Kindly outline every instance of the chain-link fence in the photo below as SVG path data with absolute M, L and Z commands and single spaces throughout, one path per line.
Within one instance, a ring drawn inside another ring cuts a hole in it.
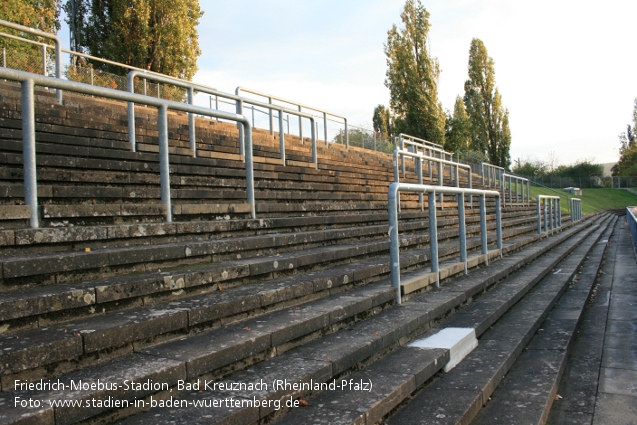
M 552 188 L 565 188 L 569 187 L 590 188 L 632 188 L 637 187 L 637 177 L 618 177 L 580 176 L 574 177 L 552 176 L 524 176 L 542 185 Z
M 1 63 L 3 67 L 44 75 L 50 75 L 54 74 L 55 64 L 48 54 L 44 53 L 43 49 L 32 46 L 26 46 L 23 48 L 17 48 L 10 46 L 2 46 L 1 51 Z
M 127 83 L 127 77 L 93 68 L 93 64 L 79 57 L 75 65 L 68 65 L 65 70 L 65 75 L 68 80 L 80 82 L 96 86 L 103 87 L 125 91 L 128 90 Z M 169 85 L 164 85 L 146 81 L 142 79 L 135 78 L 135 93 L 143 94 L 164 99 L 179 101 L 183 101 L 186 96 L 186 90 L 181 88 Z

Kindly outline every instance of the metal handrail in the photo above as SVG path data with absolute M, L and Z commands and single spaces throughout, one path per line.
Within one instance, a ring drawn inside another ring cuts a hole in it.
M 583 215 L 582 214 L 582 204 L 581 199 L 577 198 L 569 198 L 569 209 L 571 216 L 571 222 L 573 222 L 581 220 Z M 561 215 L 561 210 L 560 213 Z
M 403 191 L 423 193 L 428 193 L 430 248 L 430 255 L 431 271 L 436 274 L 436 287 L 440 285 L 440 274 L 438 256 L 436 203 L 436 193 L 451 194 L 456 194 L 458 199 L 460 251 L 460 259 L 465 265 L 465 273 L 467 273 L 466 230 L 464 200 L 464 195 L 480 195 L 480 216 L 481 254 L 485 256 L 485 260 L 488 265 L 488 245 L 486 217 L 486 196 L 492 196 L 496 198 L 496 232 L 497 248 L 502 256 L 502 230 L 501 207 L 501 194 L 496 191 L 411 184 L 394 182 L 390 186 L 388 192 L 388 204 L 390 245 L 391 285 L 396 288 L 396 303 L 401 304 L 399 244 L 398 225 L 398 212 L 397 208 L 399 191 Z
M 637 207 L 632 207 L 628 206 L 630 207 L 626 207 L 626 218 L 633 243 L 634 252 L 637 258 L 637 216 L 636 218 L 637 211 Z
M 561 200 L 559 196 L 541 195 L 537 195 L 537 226 L 538 234 L 542 234 L 542 220 L 544 225 L 543 226 L 544 232 L 552 231 L 557 228 L 561 227 L 562 224 L 561 219 Z
M 416 153 L 418 152 L 418 148 L 423 148 L 423 154 L 426 149 L 429 156 L 433 156 L 431 152 L 438 152 L 440 156 L 440 159 L 447 159 L 451 161 L 453 157 L 453 153 L 448 152 L 444 150 L 442 145 L 436 144 L 420 138 L 402 133 L 395 137 L 397 141 L 396 146 L 405 151 L 405 144 L 416 147 Z M 404 158 L 401 158 L 402 162 L 402 172 L 404 177 L 406 172 Z M 428 163 L 429 177 L 432 178 L 432 173 L 430 163 Z
M 507 171 L 502 167 L 497 166 L 489 163 L 481 162 L 481 173 L 484 186 L 485 184 L 485 173 L 486 175 L 486 182 L 489 187 L 492 187 L 491 182 L 493 182 L 493 186 L 498 187 L 498 182 L 502 183 L 503 176 Z M 486 168 L 486 173 L 484 172 Z
M 213 88 L 190 82 L 161 75 L 151 74 L 149 75 L 141 71 L 133 70 L 128 73 L 127 78 L 127 86 L 130 93 L 134 92 L 134 80 L 136 77 L 173 85 L 188 89 L 188 104 L 192 105 L 194 97 L 194 91 L 205 93 L 228 99 L 234 100 L 236 105 L 237 111 L 243 111 L 243 102 L 272 110 L 279 111 L 280 143 L 281 159 L 285 162 L 285 150 L 282 113 L 285 113 L 309 119 L 312 125 L 312 156 L 313 162 L 318 169 L 318 165 L 316 143 L 316 134 L 314 130 L 314 116 L 310 114 L 288 109 L 278 105 L 273 105 L 251 100 L 235 95 L 219 91 Z M 129 101 L 128 108 L 129 141 L 131 144 L 131 149 L 135 152 L 135 121 L 134 104 Z M 189 114 L 189 131 L 190 147 L 193 152 L 193 156 L 196 156 L 196 138 L 195 131 L 194 114 Z M 240 154 L 244 155 L 245 151 L 244 144 L 240 144 Z M 240 131 L 240 141 L 243 135 L 241 126 Z M 243 116 L 242 112 L 237 114 Z
M 302 108 L 308 109 L 312 111 L 318 112 L 323 114 L 324 128 L 325 144 L 328 145 L 328 138 L 327 127 L 328 115 L 333 117 L 343 119 L 344 124 L 346 148 L 349 149 L 349 142 L 348 121 L 346 117 L 321 109 L 306 105 L 280 97 L 244 87 L 238 86 L 235 91 L 235 93 L 238 97 L 241 91 L 259 96 L 268 98 L 270 106 L 274 100 L 297 106 L 299 112 L 301 112 Z M 270 118 L 270 134 L 273 134 L 273 117 L 271 113 Z M 302 127 L 300 117 L 299 119 L 299 127 L 300 137 L 302 140 Z M 251 100 L 249 103 L 253 104 Z
M 438 163 L 438 186 L 444 186 L 443 171 L 443 164 L 449 165 L 451 169 L 455 168 L 455 183 L 456 187 L 459 187 L 459 168 L 466 169 L 468 174 L 468 187 L 472 189 L 472 176 L 471 167 L 468 165 L 454 162 L 439 158 L 428 156 L 421 153 L 413 153 L 409 151 L 396 148 L 394 151 L 394 158 L 393 162 L 394 170 L 394 182 L 399 182 L 398 159 L 398 155 L 403 159 L 406 155 L 415 158 L 416 162 L 416 171 L 418 182 L 421 186 L 423 183 L 422 170 L 422 161 L 425 160 Z M 424 207 L 422 194 L 419 194 L 419 202 L 421 205 L 421 210 L 424 210 Z M 443 195 L 441 192 L 440 196 L 441 208 L 444 209 Z
M 168 108 L 242 123 L 245 129 L 246 159 L 246 175 L 247 201 L 251 206 L 251 217 L 256 219 L 254 195 L 254 182 L 252 148 L 252 129 L 249 119 L 241 115 L 218 111 L 173 101 L 149 97 L 142 95 L 94 86 L 77 82 L 73 82 L 5 68 L 0 68 L 0 78 L 22 82 L 22 90 L 23 162 L 24 166 L 25 203 L 30 206 L 31 216 L 30 223 L 33 228 L 39 227 L 37 189 L 35 139 L 34 85 L 45 86 L 112 99 L 143 104 L 158 107 L 158 120 L 161 199 L 166 209 L 166 222 L 172 222 L 172 213 L 170 189 L 167 113 Z
M 7 21 L 0 19 L 0 25 L 9 28 L 28 33 L 53 40 L 55 47 L 56 56 L 55 61 L 55 68 L 56 78 L 61 79 L 61 44 L 59 39 L 56 35 Z M 63 95 L 61 89 L 56 89 L 56 96 L 58 103 L 62 104 L 63 100 Z
M 530 181 L 526 178 L 522 177 L 512 174 L 506 173 L 501 174 L 501 191 L 503 198 L 503 204 L 506 204 L 506 198 L 505 194 L 507 179 L 508 177 L 509 183 L 509 203 L 513 203 L 513 192 L 515 192 L 515 203 L 517 204 L 519 200 L 518 184 L 521 184 L 522 191 L 522 205 L 524 205 L 528 202 L 530 205 Z M 515 180 L 515 186 L 513 191 L 512 185 Z

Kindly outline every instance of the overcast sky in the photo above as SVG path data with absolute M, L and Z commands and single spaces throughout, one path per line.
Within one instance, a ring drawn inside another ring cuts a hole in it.
M 495 63 L 496 80 L 505 107 L 509 109 L 512 135 L 511 158 L 547 160 L 551 153 L 562 165 L 589 158 L 601 163 L 618 160 L 618 135 L 631 120 L 634 99 L 637 95 L 637 63 L 634 24 L 637 13 L 637 1 L 631 0 L 537 0 L 532 2 L 509 0 L 421 0 L 431 16 L 430 48 L 432 55 L 438 58 L 442 71 L 439 83 L 439 97 L 445 109 L 452 109 L 456 95 L 464 95 L 469 48 L 472 38 L 481 38 Z M 404 0 L 200 0 L 204 14 L 199 27 L 201 55 L 194 81 L 233 93 L 236 86 L 244 86 L 328 110 L 347 117 L 350 123 L 371 128 L 372 109 L 379 104 L 388 105 L 388 91 L 384 85 L 386 66 L 384 44 L 392 24 L 399 24 Z
M 630 0 L 607 0 L 603 3 L 584 0 L 537 0 L 533 2 L 506 0 L 422 0 L 431 17 L 430 47 L 432 55 L 438 57 L 442 70 L 439 85 L 439 97 L 445 109 L 452 109 L 455 97 L 463 94 L 471 39 L 477 37 L 483 41 L 495 63 L 496 81 L 510 115 L 512 137 L 511 158 L 546 160 L 549 152 L 553 152 L 562 165 L 589 158 L 601 163 L 616 161 L 618 156 L 618 135 L 631 120 L 634 99 L 637 95 L 637 57 L 634 53 L 634 21 L 637 14 L 637 2 Z M 388 91 L 384 86 L 386 60 L 383 50 L 391 24 L 399 24 L 404 0 L 201 0 L 204 13 L 199 29 L 202 54 L 195 80 L 228 91 L 242 85 L 346 115 L 353 124 L 370 126 L 374 106 L 388 103 Z

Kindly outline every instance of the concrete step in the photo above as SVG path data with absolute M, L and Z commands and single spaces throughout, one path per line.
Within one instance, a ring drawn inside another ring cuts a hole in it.
M 425 293 L 418 299 L 386 310 L 367 320 L 356 323 L 340 331 L 287 352 L 272 360 L 255 365 L 244 371 L 230 375 L 223 382 L 245 383 L 288 379 L 289 386 L 285 388 L 269 386 L 265 389 L 227 389 L 220 391 L 193 393 L 187 390 L 172 396 L 179 400 L 222 400 L 221 404 L 205 413 L 203 408 L 183 404 L 179 409 L 157 408 L 127 420 L 125 424 L 170 423 L 180 417 L 195 417 L 204 415 L 209 423 L 254 423 L 282 413 L 277 406 L 286 411 L 285 403 L 289 400 L 292 404 L 302 396 L 309 401 L 310 407 L 295 409 L 284 419 L 283 423 L 374 423 L 381 418 L 416 387 L 421 385 L 444 366 L 449 357 L 445 350 L 425 350 L 402 347 L 419 330 L 428 329 L 433 323 L 498 281 L 497 275 L 501 273 L 500 278 L 523 266 L 531 252 L 523 252 L 519 256 L 509 257 L 483 270 L 490 272 L 455 281 L 447 287 Z M 585 225 L 580 224 L 578 228 L 572 229 L 529 249 L 537 256 L 582 230 Z M 270 405 L 266 409 L 247 405 L 246 400 L 266 401 Z M 234 407 L 222 404 L 230 397 L 244 401 L 244 405 Z M 396 350 L 363 371 L 355 372 L 361 367 L 377 359 L 392 350 Z M 323 394 L 310 397 L 333 382 L 334 387 L 324 393 L 327 398 L 323 401 Z M 562 248 L 562 257 L 573 247 L 570 241 L 571 247 Z M 333 398 L 342 396 L 338 402 Z
M 495 389 L 514 364 L 528 343 L 541 326 L 551 310 L 573 281 L 586 257 L 594 253 L 600 238 L 607 238 L 615 221 L 607 219 L 599 226 L 593 227 L 579 246 L 574 246 L 571 256 L 561 255 L 555 260 L 552 254 L 547 259 L 550 263 L 537 285 L 522 283 L 524 275 L 526 280 L 537 281 L 536 273 L 526 273 L 513 282 L 514 286 L 526 286 L 522 292 L 517 291 L 513 297 L 506 297 L 497 290 L 506 286 L 501 285 L 488 297 L 474 307 L 453 316 L 443 325 L 457 327 L 472 325 L 480 339 L 478 347 L 455 368 L 446 374 L 440 376 L 413 396 L 407 403 L 387 420 L 388 424 L 409 423 L 416 419 L 433 424 L 468 424 L 474 419 L 482 407 L 487 404 Z M 542 362 L 551 362 L 555 351 L 548 350 Z M 528 386 L 534 378 L 527 375 L 525 379 Z M 485 416 L 486 423 L 491 423 L 494 418 Z M 525 423 L 514 421 L 506 420 L 501 423 Z M 577 296 L 583 304 L 586 297 Z

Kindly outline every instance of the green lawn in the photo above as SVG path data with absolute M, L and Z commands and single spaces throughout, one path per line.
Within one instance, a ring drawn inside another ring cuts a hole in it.
M 604 210 L 624 208 L 628 206 L 637 206 L 637 195 L 631 193 L 625 190 L 604 188 L 594 189 L 582 189 L 582 196 L 571 195 L 559 189 L 552 190 L 545 188 L 531 187 L 531 196 L 535 199 L 538 194 L 555 196 L 559 195 L 561 199 L 561 207 L 564 212 L 568 212 L 568 200 L 569 196 L 581 199 L 583 213 L 586 214 Z

